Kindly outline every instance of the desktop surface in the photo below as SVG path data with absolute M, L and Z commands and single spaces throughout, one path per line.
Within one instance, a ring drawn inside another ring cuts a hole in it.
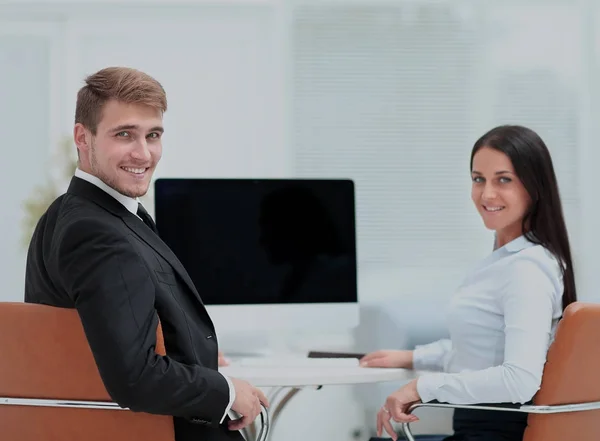
M 155 219 L 160 236 L 182 262 L 199 291 L 205 305 L 355 304 L 357 303 L 356 245 L 354 185 L 350 180 L 268 179 L 162 179 L 155 182 Z

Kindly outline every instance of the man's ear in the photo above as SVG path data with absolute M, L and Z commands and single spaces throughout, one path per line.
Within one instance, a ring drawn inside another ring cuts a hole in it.
M 73 138 L 79 153 L 82 153 L 86 154 L 89 150 L 91 142 L 91 133 L 80 123 L 76 123 L 74 127 Z

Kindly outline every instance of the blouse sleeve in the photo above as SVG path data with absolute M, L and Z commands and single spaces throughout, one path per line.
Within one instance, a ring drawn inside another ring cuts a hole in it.
M 423 402 L 435 400 L 440 402 L 465 404 L 486 403 L 524 403 L 530 401 L 540 387 L 542 375 L 550 340 L 555 299 L 560 298 L 557 292 L 557 287 L 552 278 L 538 263 L 530 260 L 521 260 L 502 288 L 501 305 L 504 314 L 505 336 L 504 362 L 500 365 L 481 370 L 458 373 L 435 373 L 421 376 L 417 381 L 417 390 Z
M 442 339 L 429 344 L 417 346 L 413 352 L 413 367 L 415 370 L 430 371 L 444 371 L 445 362 L 449 355 L 452 347 L 451 339 Z

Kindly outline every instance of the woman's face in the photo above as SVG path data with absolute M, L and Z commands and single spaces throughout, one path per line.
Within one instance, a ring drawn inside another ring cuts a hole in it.
M 487 147 L 483 147 L 474 155 L 472 169 L 472 199 L 483 220 L 484 224 L 488 229 L 496 231 L 498 240 L 498 246 L 502 246 L 523 234 L 522 221 L 531 203 L 531 199 L 527 191 L 515 172 L 509 157 L 500 151 Z

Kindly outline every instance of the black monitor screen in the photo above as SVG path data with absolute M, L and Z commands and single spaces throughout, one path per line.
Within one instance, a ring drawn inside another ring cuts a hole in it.
M 161 237 L 181 261 L 207 305 L 344 302 L 357 302 L 354 183 L 350 180 L 232 179 L 163 179 L 155 182 L 155 220 Z

